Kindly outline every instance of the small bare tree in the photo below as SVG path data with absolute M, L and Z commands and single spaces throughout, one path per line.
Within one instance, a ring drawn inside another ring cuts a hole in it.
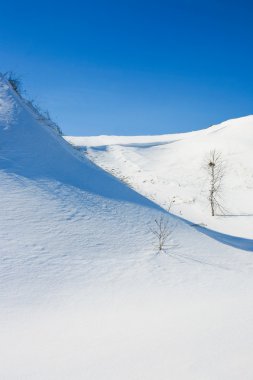
M 150 227 L 150 230 L 153 234 L 155 238 L 156 242 L 155 241 L 155 246 L 158 250 L 158 253 L 165 252 L 167 247 L 167 243 L 166 245 L 168 239 L 171 235 L 172 234 L 172 230 L 170 229 L 168 220 L 165 219 L 163 215 L 161 215 L 159 219 L 155 219 L 155 223 L 154 227 Z
M 175 203 L 175 198 L 174 196 L 171 200 L 170 197 L 168 201 L 168 206 L 167 211 L 170 212 L 172 208 Z
M 223 214 L 225 210 L 221 203 L 222 203 L 221 192 L 222 194 L 222 184 L 225 172 L 224 171 L 224 162 L 221 153 L 215 150 L 211 150 L 205 164 L 205 168 L 208 174 L 209 180 L 209 195 L 208 199 L 210 204 L 211 212 L 212 216 L 215 216 L 218 210 Z

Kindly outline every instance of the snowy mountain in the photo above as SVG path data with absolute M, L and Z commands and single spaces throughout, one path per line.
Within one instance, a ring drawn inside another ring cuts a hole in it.
M 0 377 L 4 379 L 106 379 L 111 380 L 196 379 L 252 379 L 252 322 L 253 312 L 250 301 L 253 287 L 252 240 L 241 239 L 235 242 L 226 236 L 210 238 L 182 220 L 171 215 L 92 163 L 79 150 L 75 149 L 53 130 L 46 126 L 11 88 L 8 82 L 0 78 L 0 204 L 1 208 L 0 229 L 0 352 L 1 358 Z M 171 232 L 166 253 L 156 254 L 153 235 L 150 229 L 162 214 Z M 145 151 L 144 147 L 124 147 L 116 145 L 105 150 L 127 151 L 137 158 L 136 165 L 140 165 L 139 153 Z M 150 150 L 167 157 L 168 138 L 165 145 L 158 145 L 146 148 L 147 154 Z M 179 144 L 185 144 L 198 133 L 194 133 Z M 101 150 L 102 157 L 113 157 Z M 143 155 L 142 162 L 148 162 L 149 158 Z M 93 149 L 89 152 L 99 154 L 98 150 Z
M 89 158 L 106 170 L 129 183 L 134 189 L 157 203 L 174 214 L 198 224 L 202 224 L 213 230 L 232 235 L 253 239 L 253 204 L 252 200 L 253 188 L 253 115 L 241 118 L 227 121 L 203 130 L 189 133 L 157 136 L 122 137 L 118 136 L 78 137 L 66 137 L 67 140 L 87 153 Z M 226 213 L 215 217 L 210 216 L 210 207 L 208 199 L 210 184 L 205 166 L 205 161 L 211 150 L 215 150 L 221 154 L 224 164 L 224 177 L 222 183 L 221 201 Z

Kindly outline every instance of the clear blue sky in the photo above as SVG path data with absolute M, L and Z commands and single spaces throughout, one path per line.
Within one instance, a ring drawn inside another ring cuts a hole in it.
M 0 71 L 12 70 L 21 75 L 29 95 L 50 111 L 65 133 L 71 135 L 115 134 L 153 134 L 200 129 L 229 118 L 253 114 L 253 1 L 192 0 L 164 1 L 101 1 L 97 0 L 83 1 L 15 1 L 1 2 L 0 19 Z

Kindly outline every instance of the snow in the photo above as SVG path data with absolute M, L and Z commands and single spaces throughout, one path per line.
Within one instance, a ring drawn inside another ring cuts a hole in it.
M 33 113 L 13 91 L 5 80 L 0 79 L 0 205 L 1 209 L 0 228 L 0 379 L 106 379 L 110 380 L 169 379 L 239 379 L 251 380 L 253 375 L 252 360 L 253 331 L 252 326 L 253 311 L 250 303 L 253 287 L 253 263 L 251 250 L 238 249 L 207 236 L 139 194 L 95 165 L 80 152 L 71 146 L 52 130 L 38 121 Z M 150 227 L 161 214 L 167 219 L 173 232 L 167 253 L 156 255 Z
M 253 188 L 253 173 L 252 169 L 253 155 L 253 115 L 241 118 L 230 120 L 200 131 L 175 135 L 150 136 L 126 137 L 103 136 L 93 137 L 66 137 L 67 140 L 87 153 L 89 158 L 106 170 L 124 180 L 137 191 L 154 201 L 167 210 L 172 202 L 171 212 L 196 224 L 201 224 L 212 230 L 225 234 L 249 239 L 253 239 L 253 204 L 252 200 Z M 221 216 L 211 217 L 208 197 L 209 183 L 207 173 L 204 169 L 204 162 L 210 151 L 214 149 L 222 154 L 225 167 L 225 174 L 222 189 L 223 205 L 227 212 Z

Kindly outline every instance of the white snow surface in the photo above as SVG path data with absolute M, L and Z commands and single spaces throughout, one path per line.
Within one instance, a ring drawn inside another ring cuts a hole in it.
M 251 241 L 239 241 L 242 249 L 233 247 L 232 241 L 220 242 L 197 230 L 180 219 L 171 215 L 96 166 L 54 132 L 42 124 L 13 91 L 5 80 L 1 78 L 0 83 L 0 331 L 0 379 L 29 379 L 150 380 L 185 379 L 189 380 L 218 379 L 238 379 L 251 380 L 253 376 L 253 335 L 252 318 L 253 262 Z M 153 236 L 149 228 L 161 214 L 168 220 L 172 233 L 167 252 L 157 255 L 153 246 Z
M 201 224 L 213 230 L 227 234 L 252 239 L 253 233 L 253 115 L 241 118 L 230 120 L 203 130 L 188 133 L 157 136 L 127 136 L 69 137 L 65 138 L 74 145 L 82 148 L 95 163 L 125 181 L 136 190 L 166 209 L 172 202 L 171 212 L 194 223 Z M 205 162 L 211 150 L 215 150 L 221 153 L 225 169 L 222 187 L 222 205 L 225 209 L 225 215 L 213 217 L 212 218 L 208 198 L 210 184 L 205 167 Z

